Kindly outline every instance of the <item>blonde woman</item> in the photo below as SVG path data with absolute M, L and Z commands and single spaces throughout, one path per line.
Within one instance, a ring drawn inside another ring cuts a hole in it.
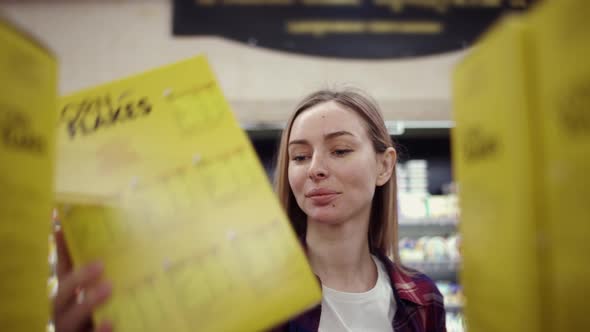
M 275 179 L 276 192 L 306 250 L 309 262 L 322 285 L 323 297 L 320 304 L 276 329 L 276 331 L 322 332 L 373 331 L 445 331 L 445 314 L 442 296 L 432 281 L 424 275 L 401 267 L 397 244 L 397 204 L 395 167 L 396 152 L 376 104 L 362 93 L 354 90 L 334 91 L 323 90 L 310 94 L 298 105 L 282 135 L 279 151 Z

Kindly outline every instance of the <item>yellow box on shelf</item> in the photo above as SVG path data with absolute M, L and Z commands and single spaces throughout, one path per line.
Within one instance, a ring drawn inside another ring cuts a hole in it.
M 211 72 L 205 58 L 197 57 L 122 80 L 80 92 L 62 99 L 58 146 L 57 187 L 63 228 L 76 265 L 100 258 L 105 264 L 106 276 L 114 282 L 114 297 L 96 317 L 113 320 L 117 331 L 191 331 L 196 328 L 205 331 L 253 331 L 268 328 L 317 303 L 321 296 L 318 282 L 308 265 L 300 245 L 269 184 L 265 174 L 245 133 L 240 129 Z
M 528 25 L 516 17 L 508 17 L 485 36 L 472 50 L 454 72 L 454 119 L 457 125 L 452 134 L 452 140 L 455 176 L 459 184 L 463 265 L 461 280 L 467 297 L 466 318 L 469 331 L 540 331 L 542 325 L 539 319 L 542 305 L 538 243 L 542 215 L 537 212 L 538 197 L 541 193 L 536 189 L 535 154 L 538 144 L 533 138 L 534 92 L 532 76 L 531 49 L 528 43 Z
M 547 235 L 544 240 L 548 249 L 542 263 L 547 266 L 546 284 L 542 291 L 552 299 L 548 310 L 552 321 L 547 331 L 590 331 L 590 315 L 588 315 L 585 294 L 590 294 L 590 267 L 587 263 L 590 250 L 590 43 L 590 2 L 573 0 L 560 1 L 549 1 L 530 17 L 534 32 L 538 88 L 537 117 L 541 134 L 542 158 L 539 162 L 544 168 L 541 178 L 542 187 L 538 189 L 544 194 L 543 214 L 545 215 Z
M 521 19 L 508 19 L 489 34 L 456 70 L 454 84 L 456 129 L 453 136 L 456 175 L 460 184 L 464 267 L 463 278 L 468 304 L 466 311 L 469 329 L 480 331 L 580 331 L 590 329 L 590 317 L 586 313 L 583 294 L 590 294 L 590 269 L 585 263 L 590 246 L 587 240 L 590 235 L 590 179 L 587 174 L 590 169 L 590 64 L 590 24 L 587 19 L 590 12 L 590 2 L 566 0 L 543 3 Z
M 2 252 L 0 260 L 0 328 L 4 331 L 44 331 L 49 321 L 49 303 L 47 291 L 48 267 L 48 243 L 53 195 L 53 177 L 55 130 L 55 112 L 57 92 L 57 64 L 55 58 L 32 38 L 0 19 L 0 248 Z

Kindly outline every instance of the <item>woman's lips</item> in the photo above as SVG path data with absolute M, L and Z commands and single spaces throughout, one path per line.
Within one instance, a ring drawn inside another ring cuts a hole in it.
M 319 205 L 326 205 L 333 201 L 335 199 L 336 199 L 339 194 L 334 193 L 334 194 L 317 195 L 311 196 L 309 198 L 314 204 Z
M 333 201 L 335 199 L 340 195 L 340 193 L 335 191 L 324 189 L 314 189 L 307 193 L 306 196 L 308 198 L 316 205 L 326 205 Z

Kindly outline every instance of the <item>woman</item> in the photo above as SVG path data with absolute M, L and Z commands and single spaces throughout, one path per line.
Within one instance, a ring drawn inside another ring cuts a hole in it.
M 339 91 L 322 90 L 309 95 L 297 107 L 282 135 L 275 178 L 277 194 L 306 250 L 310 265 L 321 282 L 323 293 L 322 303 L 279 327 L 273 331 L 397 331 L 445 331 L 445 315 L 442 296 L 432 281 L 423 274 L 403 268 L 400 264 L 397 246 L 397 209 L 395 171 L 396 153 L 376 104 L 359 92 L 351 90 Z M 110 291 L 109 283 L 98 282 L 102 267 L 95 263 L 72 273 L 63 245 L 63 239 L 57 234 L 60 258 L 64 257 L 59 269 L 61 286 L 55 301 L 55 322 L 58 332 L 83 331 L 91 312 L 108 298 Z M 85 299 L 76 305 L 75 288 L 85 288 Z M 106 322 L 102 322 L 95 331 L 106 332 L 113 328 Z
M 442 296 L 432 281 L 424 275 L 401 267 L 397 245 L 397 204 L 395 168 L 396 152 L 376 104 L 361 93 L 353 90 L 337 91 L 322 90 L 309 95 L 297 107 L 282 135 L 275 178 L 275 189 L 296 231 L 304 243 L 311 268 L 321 281 L 323 293 L 321 304 L 277 329 L 287 331 L 377 331 L 431 331 L 445 331 L 445 314 Z M 393 257 L 395 264 L 387 257 Z

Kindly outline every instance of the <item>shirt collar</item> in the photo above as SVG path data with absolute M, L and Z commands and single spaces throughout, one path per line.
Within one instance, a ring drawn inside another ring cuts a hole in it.
M 377 253 L 376 255 L 385 266 L 389 276 L 395 297 L 415 305 L 424 306 L 428 303 L 421 297 L 418 287 L 419 280 L 423 275 L 416 271 L 401 267 L 384 255 Z

